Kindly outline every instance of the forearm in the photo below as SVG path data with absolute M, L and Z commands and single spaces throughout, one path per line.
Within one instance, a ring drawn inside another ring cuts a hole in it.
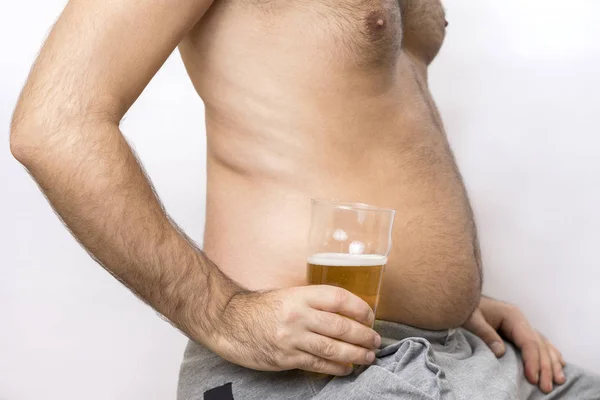
M 185 235 L 169 220 L 139 164 L 116 124 L 109 122 L 97 121 L 42 124 L 29 123 L 26 115 L 12 127 L 11 148 L 16 158 L 23 163 L 40 186 L 54 208 L 74 235 L 97 261 L 143 299 L 195 340 L 206 341 L 211 331 L 211 321 L 215 321 L 228 300 L 239 288 L 219 271 Z

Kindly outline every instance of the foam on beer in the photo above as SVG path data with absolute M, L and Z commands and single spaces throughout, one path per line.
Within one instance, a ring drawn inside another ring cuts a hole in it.
M 387 257 L 381 255 L 365 254 L 330 253 L 319 253 L 308 257 L 308 264 L 327 266 L 357 267 L 364 266 L 381 266 L 387 264 Z

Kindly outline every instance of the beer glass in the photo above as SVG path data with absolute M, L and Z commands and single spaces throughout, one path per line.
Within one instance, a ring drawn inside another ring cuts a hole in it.
M 392 227 L 396 210 L 382 208 L 360 203 L 346 203 L 327 200 L 312 199 L 311 222 L 308 245 L 307 270 L 308 283 L 312 285 L 330 285 L 344 288 L 366 301 L 375 313 L 376 312 L 381 284 L 392 241 Z

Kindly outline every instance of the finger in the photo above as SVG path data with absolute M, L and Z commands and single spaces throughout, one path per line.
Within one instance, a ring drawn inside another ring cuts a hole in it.
M 525 339 L 515 344 L 520 348 L 524 364 L 525 370 L 525 374 L 528 381 L 532 384 L 537 385 L 539 381 L 540 375 L 540 356 L 538 343 L 535 338 L 531 337 L 532 338 Z
M 508 340 L 512 341 L 521 351 L 522 356 L 525 368 L 525 375 L 528 381 L 532 384 L 537 385 L 539 381 L 540 365 L 540 356 L 539 351 L 538 336 L 537 332 L 533 330 L 523 316 L 518 318 L 507 319 L 503 322 L 502 331 Z
M 478 308 L 464 326 L 467 329 L 472 332 L 484 341 L 490 348 L 496 357 L 501 357 L 505 352 L 505 344 L 497 332 L 485 319 L 481 311 Z
M 317 357 L 345 365 L 350 364 L 369 365 L 374 361 L 375 357 L 374 351 L 370 350 L 313 333 L 307 333 L 296 345 L 298 349 Z
M 381 338 L 379 334 L 372 329 L 354 320 L 332 313 L 317 310 L 309 317 L 307 328 L 311 331 L 318 334 L 332 338 L 338 339 L 345 342 L 361 346 L 368 349 L 377 349 L 381 343 Z
M 561 360 L 562 356 L 555 346 L 546 339 L 545 338 L 545 342 L 548 349 L 552 365 L 553 374 L 554 382 L 560 385 L 565 383 L 566 379 L 564 374 L 563 367 Z
M 297 368 L 302 370 L 337 376 L 344 376 L 349 375 L 352 371 L 354 367 L 350 364 L 341 364 L 306 353 L 301 353 L 293 362 L 293 367 L 289 368 Z
M 552 363 L 549 351 L 543 339 L 540 336 L 539 341 L 540 369 L 540 373 L 539 386 L 542 391 L 547 394 L 551 392 L 553 388 L 553 374 Z
M 550 341 L 546 339 L 546 341 L 548 345 L 551 349 L 553 353 L 557 356 L 559 364 L 563 369 L 566 365 L 566 362 L 562 354 Z
M 333 313 L 338 313 L 353 319 L 368 326 L 372 326 L 374 322 L 374 315 L 373 311 L 366 302 L 359 297 L 342 288 L 330 286 L 320 285 L 307 287 L 310 293 L 307 299 L 308 305 L 313 308 L 323 311 L 327 311 Z

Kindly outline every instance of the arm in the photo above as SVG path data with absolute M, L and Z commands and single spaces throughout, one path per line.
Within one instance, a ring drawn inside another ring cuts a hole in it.
M 196 338 L 207 338 L 211 329 L 207 324 L 206 313 L 216 315 L 239 288 L 210 263 L 167 217 L 144 173 L 118 127 L 121 118 L 181 39 L 206 10 L 211 0 L 176 0 L 168 2 L 154 0 L 145 2 L 112 0 L 96 1 L 75 0 L 68 3 L 42 50 L 23 91 L 14 115 L 11 133 L 11 149 L 16 158 L 28 168 L 60 216 L 84 247 L 108 270 L 190 336 Z M 209 285 L 211 292 L 197 288 Z
M 338 375 L 351 373 L 348 363 L 364 364 L 375 358 L 372 349 L 380 344 L 380 337 L 367 326 L 373 322 L 373 313 L 363 300 L 342 289 L 330 287 L 291 288 L 263 293 L 248 293 L 226 277 L 168 218 L 136 158 L 119 130 L 120 120 L 161 65 L 186 33 L 204 14 L 211 0 L 71 0 L 53 29 L 33 69 L 16 108 L 11 129 L 11 151 L 36 180 L 58 214 L 79 241 L 98 262 L 194 340 L 203 344 L 231 362 L 261 370 L 303 369 Z

